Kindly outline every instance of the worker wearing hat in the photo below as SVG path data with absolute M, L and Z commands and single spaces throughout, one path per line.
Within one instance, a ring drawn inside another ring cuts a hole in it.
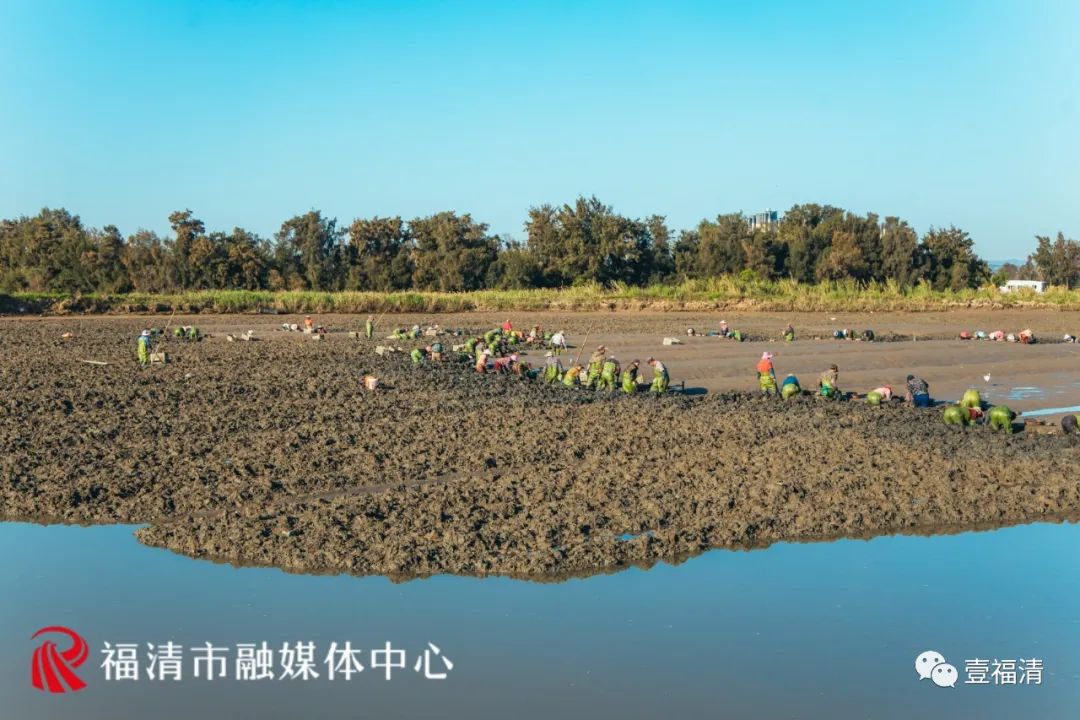
M 650 389 L 654 393 L 663 395 L 667 392 L 670 380 L 669 374 L 665 365 L 660 361 L 651 357 L 646 361 L 654 370 L 654 377 Z
M 762 354 L 761 358 L 758 362 L 756 368 L 758 375 L 759 387 L 762 393 L 777 396 L 778 392 L 774 367 L 772 361 L 774 355 L 767 351 Z
M 573 387 L 579 383 L 582 367 L 576 363 L 572 363 L 570 367 L 566 371 L 563 376 L 562 382 L 565 387 Z
M 610 392 L 614 391 L 616 387 L 616 380 L 620 372 L 620 367 L 618 362 L 614 356 L 608 356 L 602 365 L 598 385 L 598 389 L 606 390 Z
M 637 376 L 640 363 L 639 359 L 635 359 L 622 371 L 621 382 L 621 388 L 624 393 L 629 394 L 634 394 L 637 390 Z
M 838 379 L 838 366 L 833 364 L 820 376 L 819 383 L 819 393 L 824 397 L 835 399 L 840 397 L 840 392 L 837 385 Z
M 600 344 L 590 358 L 587 367 L 585 379 L 583 383 L 584 387 L 591 389 L 598 383 L 605 360 L 607 347 Z
M 543 381 L 549 384 L 554 384 L 559 381 L 563 371 L 559 358 L 555 357 L 552 351 L 545 352 L 545 366 L 543 376 Z
M 565 332 L 562 330 L 558 330 L 550 337 L 550 345 L 556 357 L 567 350 L 567 341 Z
M 137 340 L 137 355 L 139 363 L 144 366 L 148 365 L 151 348 L 151 338 L 150 331 L 143 329 Z

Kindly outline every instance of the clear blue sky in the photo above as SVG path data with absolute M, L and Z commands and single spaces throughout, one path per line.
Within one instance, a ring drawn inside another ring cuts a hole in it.
M 56 2 L 49 0 L 0 0 L 0 216 L 32 214 L 43 206 L 66 206 L 90 224 L 166 231 L 169 211 L 190 207 L 214 230 L 240 225 L 269 237 L 287 216 L 316 207 L 344 222 L 372 214 L 413 216 L 446 209 L 470 212 L 498 232 L 520 237 L 527 207 L 592 193 L 632 217 L 660 212 L 678 229 L 720 212 L 786 208 L 795 202 L 816 201 L 907 218 L 919 229 L 953 223 L 970 231 L 985 257 L 1025 256 L 1035 233 L 1065 232 L 1080 239 L 1080 4 L 1074 0 L 1026 2 L 535 2 Z

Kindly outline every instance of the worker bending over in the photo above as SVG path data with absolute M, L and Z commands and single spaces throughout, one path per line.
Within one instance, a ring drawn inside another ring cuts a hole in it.
M 931 400 L 929 394 L 929 387 L 926 381 L 909 373 L 906 378 L 906 389 L 905 400 L 916 407 L 931 407 Z
M 819 377 L 819 391 L 821 396 L 833 399 L 839 398 L 840 394 L 838 386 L 838 366 L 833 364 Z
M 620 371 L 619 363 L 614 356 L 608 356 L 601 366 L 598 389 L 605 390 L 612 392 L 616 389 L 616 379 Z
M 637 378 L 640 362 L 638 359 L 634 359 L 627 368 L 623 370 L 621 378 L 621 388 L 624 393 L 629 394 L 634 394 L 637 390 Z
M 892 390 L 890 385 L 887 384 L 872 390 L 868 393 L 866 399 L 868 404 L 876 406 L 880 405 L 883 402 L 888 403 L 892 398 Z
M 653 393 L 660 394 L 664 394 L 667 392 L 670 380 L 667 368 L 662 362 L 654 358 L 650 357 L 647 362 L 654 370 L 654 377 L 650 389 Z
M 1014 433 L 1012 422 L 1017 415 L 1007 407 L 1008 406 L 1001 405 L 990 408 L 989 415 L 990 429 L 994 431 L 1003 430 L 1010 435 Z
M 603 364 L 605 360 L 606 346 L 600 344 L 591 356 L 587 366 L 585 381 L 582 383 L 585 388 L 592 389 L 598 382 Z
M 565 371 L 562 382 L 565 387 L 574 387 L 578 382 L 582 369 L 580 365 L 576 363 L 573 363 L 570 368 Z
M 563 369 L 560 360 L 549 350 L 545 355 L 545 366 L 543 374 L 543 381 L 549 384 L 554 384 L 559 381 L 563 373 Z

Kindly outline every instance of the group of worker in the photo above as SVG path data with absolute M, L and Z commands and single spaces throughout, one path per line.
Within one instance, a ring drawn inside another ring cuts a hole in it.
M 972 333 L 968 331 L 962 331 L 959 335 L 959 339 L 964 340 L 987 340 L 1001 342 L 1005 342 L 1027 344 L 1032 344 L 1036 343 L 1036 337 L 1031 329 L 1025 329 L 1015 333 L 1007 333 L 1002 330 L 996 330 L 988 333 L 981 330 Z M 1067 334 L 1063 337 L 1065 342 L 1075 342 L 1073 336 Z
M 1013 434 L 1013 422 L 1017 414 L 1004 405 L 993 406 L 987 412 L 984 408 L 984 403 L 978 391 L 972 388 L 967 390 L 957 404 L 948 406 L 945 410 L 943 419 L 946 425 L 965 426 L 973 425 L 981 421 L 988 424 L 992 431 L 1002 430 L 1007 434 Z
M 167 328 L 163 330 L 159 328 L 150 328 L 141 331 L 136 340 L 136 356 L 140 365 L 145 366 L 150 364 L 151 356 L 156 340 L 166 334 Z M 173 328 L 172 335 L 174 339 L 184 341 L 201 341 L 204 336 L 197 326 L 190 325 L 184 325 Z
M 869 342 L 873 342 L 876 336 L 873 330 L 867 329 L 860 332 L 845 328 L 834 330 L 833 335 L 834 339 L 843 340 L 859 340 Z
M 475 360 L 474 369 L 479 373 L 515 374 L 541 380 L 548 384 L 611 392 L 637 393 L 641 361 L 636 359 L 624 368 L 603 344 L 598 346 L 584 367 L 575 361 L 565 368 L 559 358 L 569 349 L 565 331 L 545 332 L 536 324 L 526 333 L 515 330 L 508 319 L 501 326 L 469 339 L 455 350 Z M 1016 414 L 1003 404 L 986 409 L 977 389 L 969 389 L 958 403 L 945 408 L 943 419 L 947 425 L 966 426 L 985 421 L 993 431 L 1002 430 L 1011 435 Z M 791 373 L 778 383 L 772 352 L 764 351 L 756 366 L 759 389 L 763 393 L 788 399 L 804 394 L 798 378 Z M 424 331 L 415 326 L 396 330 L 394 336 L 400 339 L 416 339 L 423 334 L 437 337 L 429 346 L 412 349 L 410 355 L 413 365 L 442 361 L 445 357 L 443 344 L 438 338 L 442 333 L 437 325 Z M 904 401 L 916 407 L 932 407 L 928 384 L 923 378 L 910 374 L 906 376 Z M 839 367 L 832 363 L 818 378 L 817 395 L 829 399 L 847 399 L 839 387 Z M 650 356 L 645 362 L 653 371 L 653 378 L 648 387 L 653 394 L 665 394 L 669 389 L 670 377 L 665 364 Z M 162 330 L 142 330 L 137 339 L 137 357 L 140 365 L 149 365 L 155 335 L 163 335 Z M 998 330 L 992 333 L 961 334 L 962 339 L 983 339 L 1031 343 L 1035 341 L 1031 330 L 1023 330 L 1015 339 Z M 534 368 L 518 354 L 517 346 L 547 348 L 543 368 Z M 874 406 L 891 402 L 895 394 L 888 383 L 867 392 L 866 402 Z M 198 340 L 203 336 L 195 326 L 179 326 L 172 332 L 177 339 Z M 1077 417 L 1069 414 L 1062 421 L 1062 431 L 1067 434 L 1078 432 Z M 721 321 L 719 335 L 742 341 L 741 333 L 729 329 L 725 321 Z M 307 333 L 325 331 L 306 315 L 302 326 Z M 366 338 L 373 339 L 376 319 L 369 314 L 365 326 Z M 789 323 L 780 335 L 788 342 L 795 338 L 795 330 Z M 873 331 L 862 332 L 861 340 L 874 340 Z M 836 332 L 838 338 L 853 338 L 849 330 Z M 697 334 L 691 328 L 687 334 Z
M 551 385 L 561 384 L 565 387 L 614 392 L 618 389 L 629 395 L 639 391 L 639 372 L 642 361 L 635 359 L 624 369 L 614 355 L 609 355 L 605 345 L 598 346 L 584 367 L 575 360 L 566 368 L 562 363 L 561 356 L 569 349 L 565 331 L 545 332 L 536 324 L 526 333 L 515 331 L 509 319 L 499 327 L 469 338 L 463 344 L 454 346 L 453 350 L 459 357 L 471 360 L 476 373 L 512 374 L 539 380 Z M 670 375 L 664 363 L 650 356 L 645 362 L 653 371 L 653 378 L 648 387 L 651 392 L 664 395 L 670 387 Z M 412 349 L 410 356 L 414 365 L 420 365 L 428 361 L 438 362 L 445 358 L 443 344 L 437 341 L 425 347 Z M 546 348 L 543 366 L 535 368 L 519 354 L 519 348 L 537 348 Z
M 802 394 L 803 390 L 797 377 L 793 374 L 788 374 L 782 382 L 778 383 L 775 369 L 773 362 L 774 354 L 765 350 L 757 363 L 756 368 L 759 388 L 763 394 L 778 396 L 788 399 Z M 838 386 L 839 370 L 837 364 L 831 364 L 827 370 L 820 375 L 818 382 L 818 394 L 822 397 L 833 399 L 840 399 L 844 397 Z M 891 388 L 884 386 L 872 392 L 877 400 L 875 404 L 879 404 L 882 398 L 891 397 Z
M 691 327 L 686 329 L 686 334 L 691 337 L 696 336 L 719 337 L 733 339 L 740 342 L 746 339 L 746 335 L 742 331 L 730 328 L 727 322 L 722 320 L 718 331 L 708 331 L 703 333 Z M 832 334 L 835 339 L 873 341 L 876 337 L 874 331 L 869 329 L 859 332 L 844 328 L 835 330 Z M 780 333 L 780 338 L 787 343 L 795 340 L 796 335 L 794 327 L 789 322 Z
M 986 411 L 978 390 L 968 389 L 958 404 L 947 407 L 944 413 L 944 422 L 948 425 L 968 426 L 983 421 L 994 431 L 1003 430 L 1010 435 L 1013 431 L 1012 423 L 1017 414 L 1004 405 L 995 406 Z M 798 378 L 793 374 L 788 374 L 778 387 L 772 352 L 765 351 L 756 365 L 759 388 L 763 393 L 788 399 L 803 394 Z M 912 374 L 906 376 L 904 401 L 915 407 L 927 408 L 933 405 L 929 392 L 929 384 L 923 379 Z M 822 397 L 833 399 L 843 399 L 847 396 L 838 388 L 839 367 L 832 363 L 818 379 L 818 394 Z M 867 403 L 876 406 L 891 402 L 894 396 L 892 387 L 887 383 L 868 392 L 865 397 Z M 1071 430 L 1063 423 L 1063 431 L 1067 433 Z
M 719 326 L 718 330 L 711 330 L 703 332 L 699 331 L 692 327 L 686 329 L 687 336 L 693 337 L 697 336 L 726 338 L 741 342 L 746 339 L 744 333 L 737 329 L 730 328 L 726 320 L 721 320 Z M 793 333 L 791 339 L 795 339 Z
M 599 345 L 584 368 L 575 361 L 569 368 L 564 368 L 558 356 L 552 351 L 547 351 L 541 378 L 544 382 L 552 385 L 560 383 L 566 387 L 581 387 L 588 390 L 614 392 L 617 388 L 627 394 L 635 394 L 639 389 L 639 373 L 641 361 L 636 359 L 623 368 L 614 355 L 609 355 L 606 346 Z M 648 389 L 655 394 L 664 394 L 668 391 L 670 383 L 670 375 L 664 363 L 650 356 L 645 363 L 653 369 L 653 379 Z

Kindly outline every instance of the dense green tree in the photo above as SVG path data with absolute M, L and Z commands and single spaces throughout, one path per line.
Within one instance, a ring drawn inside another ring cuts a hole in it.
M 529 210 L 524 244 L 490 235 L 486 225 L 450 211 L 405 222 L 399 217 L 356 219 L 345 232 L 316 209 L 284 221 L 272 244 L 241 228 L 210 233 L 189 209 L 170 214 L 171 235 L 167 240 L 143 229 L 126 239 L 115 226 L 89 230 L 68 210 L 46 208 L 34 216 L 0 221 L 0 291 L 120 292 L 130 290 L 165 292 L 189 289 L 364 289 L 382 291 L 416 288 L 456 291 L 488 287 L 511 288 L 562 286 L 588 282 L 634 285 L 727 275 L 764 279 L 890 281 L 906 286 L 925 281 L 938 290 L 976 287 L 990 280 L 989 267 L 975 255 L 971 238 L 958 228 L 932 229 L 920 240 L 909 224 L 898 218 L 855 214 L 825 204 L 794 205 L 777 224 L 753 228 L 742 213 L 720 214 L 674 236 L 664 217 L 655 214 L 639 220 L 620 215 L 594 197 L 579 197 L 572 204 L 535 206 Z M 1034 277 L 1071 288 L 1080 285 L 1080 244 L 1059 233 L 1056 239 L 1040 237 L 1024 268 L 1003 268 L 993 278 Z
M 44 208 L 38 215 L 0 223 L 0 280 L 5 290 L 84 292 L 95 289 L 95 268 L 86 264 L 93 259 L 94 243 L 78 217 L 65 210 Z
M 400 217 L 387 218 L 377 217 L 370 219 L 357 219 L 347 228 L 349 269 L 347 287 L 356 290 L 386 291 L 410 288 L 412 280 L 412 241 L 408 228 Z
M 550 204 L 529 208 L 525 228 L 527 236 L 526 245 L 540 272 L 540 282 L 542 286 L 563 286 L 571 284 L 574 272 L 583 268 L 574 266 L 573 258 L 569 256 L 569 241 L 558 222 L 558 210 Z
M 880 281 L 886 279 L 883 270 L 883 246 L 882 229 L 877 215 L 869 212 L 865 217 L 851 213 L 845 213 L 842 223 L 843 231 L 850 234 L 858 251 L 863 263 L 858 273 L 853 273 L 852 277 L 861 281 Z M 837 242 L 834 234 L 833 243 Z
M 154 233 L 146 230 L 140 230 L 128 238 L 121 256 L 121 260 L 132 288 L 137 291 L 151 293 L 161 293 L 179 289 L 178 279 L 176 275 L 176 264 L 173 259 L 171 246 Z
M 867 273 L 867 263 L 859 244 L 857 235 L 853 231 L 841 230 L 836 230 L 830 244 L 817 264 L 816 270 L 817 280 L 834 281 L 846 279 L 864 279 Z
M 656 256 L 649 224 L 619 215 L 594 197 L 589 198 L 579 197 L 572 206 L 568 204 L 557 209 L 549 205 L 531 208 L 526 226 L 528 248 L 539 265 L 545 285 L 560 286 L 586 282 L 642 284 L 649 279 Z M 652 229 L 661 232 L 662 220 L 652 219 Z
M 205 224 L 200 220 L 195 218 L 191 209 L 176 211 L 170 214 L 169 223 L 175 235 L 172 246 L 172 255 L 175 265 L 177 281 L 182 288 L 198 287 L 197 276 L 200 270 L 197 262 L 193 262 L 191 256 L 193 248 L 198 240 L 205 235 Z
M 747 267 L 746 243 L 752 240 L 752 233 L 743 215 L 737 213 L 717 216 L 716 221 L 702 220 L 696 230 L 698 244 L 696 261 L 698 274 L 705 277 L 737 273 Z
M 491 266 L 486 283 L 486 287 L 498 289 L 522 289 L 538 287 L 542 285 L 542 272 L 538 261 L 525 244 L 514 241 L 502 241 L 502 246 L 495 261 Z
M 1062 232 L 1058 232 L 1056 239 L 1052 241 L 1048 236 L 1036 236 L 1036 250 L 1027 258 L 1034 278 L 1043 280 L 1050 284 L 1064 286 L 1071 289 L 1080 284 L 1080 243 L 1071 239 L 1066 239 Z
M 973 241 L 967 232 L 951 226 L 943 229 L 931 228 L 924 236 L 922 242 L 923 251 L 928 261 L 927 278 L 935 290 L 956 290 L 978 287 L 989 281 L 991 275 L 988 264 L 979 258 L 973 251 Z
M 882 278 L 893 280 L 903 287 L 915 284 L 922 278 L 925 268 L 925 259 L 916 232 L 907 222 L 895 217 L 886 217 L 881 230 L 882 257 L 881 262 Z
M 413 265 L 413 287 L 420 289 L 446 291 L 460 291 L 481 289 L 491 266 L 496 258 L 498 243 L 497 239 L 488 235 L 486 224 L 474 222 L 469 214 L 459 215 L 453 212 L 445 212 L 410 221 L 409 227 L 415 242 Z
M 817 277 L 817 264 L 824 255 L 832 241 L 833 233 L 838 229 L 843 216 L 843 211 L 828 205 L 804 204 L 793 206 L 778 223 L 777 232 L 777 242 L 786 246 L 786 276 L 802 282 L 812 283 Z
M 698 260 L 698 252 L 700 245 L 700 237 L 697 230 L 682 230 L 672 250 L 675 276 L 680 279 L 703 277 Z
M 83 264 L 87 266 L 91 272 L 93 289 L 107 293 L 124 292 L 130 289 L 131 285 L 122 262 L 125 241 L 117 226 L 107 225 L 101 230 L 91 230 L 89 234 L 90 248 L 83 253 Z
M 252 290 L 266 287 L 268 283 L 268 274 L 271 267 L 271 257 L 268 243 L 260 237 L 241 228 L 236 228 L 222 239 L 224 273 L 220 276 L 224 282 L 218 287 Z
M 276 243 L 274 255 L 278 271 L 284 279 L 286 287 L 296 289 L 336 290 L 342 287 L 344 279 L 341 245 L 342 232 L 338 229 L 336 219 L 326 218 L 316 209 L 301 215 L 295 216 L 284 222 L 275 237 Z
M 765 279 L 775 279 L 784 275 L 786 271 L 788 256 L 788 245 L 779 242 L 777 229 L 771 227 L 757 229 L 747 238 L 742 241 L 743 254 L 745 258 L 744 267 L 752 272 L 755 277 Z
M 675 265 L 671 240 L 671 230 L 667 225 L 665 216 L 653 215 L 645 219 L 645 225 L 649 235 L 651 256 L 646 260 L 646 266 L 642 271 L 647 274 L 647 283 L 659 283 L 669 280 L 675 271 Z

